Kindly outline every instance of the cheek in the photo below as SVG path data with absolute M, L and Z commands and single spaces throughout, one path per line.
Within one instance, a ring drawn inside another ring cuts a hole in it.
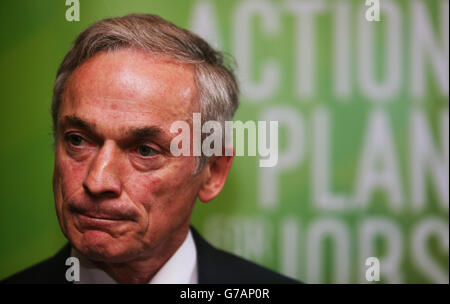
M 63 210 L 67 207 L 67 201 L 77 193 L 79 192 L 80 186 L 82 189 L 82 184 L 84 168 L 80 164 L 70 160 L 57 152 L 55 156 L 55 164 L 53 178 L 53 189 L 56 209 L 60 225 L 64 235 L 68 236 L 71 218 L 68 213 Z
M 136 174 L 133 176 L 128 176 L 124 184 L 126 193 L 134 203 L 140 205 L 139 208 L 143 207 L 147 212 L 154 204 L 154 202 L 158 200 L 158 194 L 164 186 L 163 180 L 160 177 L 153 174 L 144 175 L 140 174 Z
M 172 209 L 180 207 L 189 203 L 195 195 L 195 187 L 191 175 L 184 171 L 182 166 L 172 166 L 163 171 L 136 175 L 128 179 L 126 186 L 126 191 L 133 201 L 142 205 L 146 211 L 152 210 L 152 214 L 159 211 L 169 213 Z
M 57 192 L 59 190 L 63 200 L 67 199 L 69 197 L 79 190 L 82 186 L 85 174 L 86 166 L 84 163 L 74 161 L 66 156 L 61 156 L 61 154 L 57 154 L 55 161 L 54 180 L 54 187 Z

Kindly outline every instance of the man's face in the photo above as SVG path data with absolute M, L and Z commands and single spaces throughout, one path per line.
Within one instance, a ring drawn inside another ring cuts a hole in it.
M 126 49 L 113 52 L 99 53 L 77 69 L 67 82 L 59 112 L 53 185 L 57 213 L 62 230 L 77 250 L 94 260 L 112 262 L 123 262 L 144 258 L 150 254 L 154 254 L 182 241 L 189 227 L 190 217 L 198 192 L 202 184 L 202 174 L 194 175 L 196 163 L 194 157 L 175 157 L 170 154 L 170 140 L 177 135 L 169 132 L 172 121 L 189 119 L 193 112 L 198 112 L 197 95 L 192 66 L 178 64 L 167 58 L 151 56 L 136 50 Z

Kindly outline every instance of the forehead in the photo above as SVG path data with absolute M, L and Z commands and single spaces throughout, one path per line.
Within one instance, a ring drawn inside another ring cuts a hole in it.
M 178 120 L 189 120 L 193 112 L 198 111 L 197 92 L 194 77 L 194 71 L 191 65 L 178 63 L 173 59 L 166 57 L 151 55 L 138 50 L 130 49 L 108 52 L 101 52 L 90 59 L 77 68 L 67 81 L 60 108 L 59 117 L 63 115 L 80 115 L 89 120 L 96 120 L 97 123 L 141 122 L 160 124 Z

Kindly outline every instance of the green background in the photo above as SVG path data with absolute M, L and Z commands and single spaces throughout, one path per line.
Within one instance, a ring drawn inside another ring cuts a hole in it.
M 0 194 L 0 278 L 6 277 L 55 253 L 66 242 L 58 226 L 54 208 L 51 181 L 53 166 L 50 107 L 54 79 L 58 66 L 77 34 L 90 24 L 105 17 L 122 15 L 133 12 L 157 14 L 184 28 L 191 28 L 196 19 L 195 8 L 207 6 L 213 14 L 219 44 L 224 51 L 235 57 L 236 17 L 246 4 L 260 2 L 270 7 L 280 24 L 276 32 L 268 35 L 263 29 L 263 18 L 257 14 L 249 21 L 251 53 L 251 78 L 258 83 L 262 67 L 269 60 L 276 61 L 280 70 L 279 85 L 273 93 L 255 101 L 244 93 L 236 120 L 261 120 L 261 115 L 277 107 L 285 109 L 301 118 L 304 124 L 304 157 L 295 164 L 280 171 L 276 179 L 280 190 L 273 208 L 266 208 L 261 202 L 261 177 L 264 171 L 258 167 L 258 157 L 237 157 L 223 192 L 217 199 L 207 204 L 197 203 L 192 222 L 214 245 L 239 254 L 268 267 L 306 282 L 351 283 L 364 282 L 364 265 L 360 258 L 362 242 L 360 238 L 361 227 L 368 219 L 381 218 L 398 228 L 401 244 L 398 266 L 399 280 L 383 276 L 383 263 L 381 269 L 381 283 L 427 283 L 448 282 L 448 183 L 446 187 L 447 201 L 443 203 L 436 192 L 435 181 L 427 176 L 425 206 L 418 212 L 413 210 L 410 196 L 411 154 L 410 142 L 415 135 L 409 122 L 413 110 L 418 109 L 425 114 L 427 126 L 431 129 L 435 149 L 442 152 L 441 115 L 448 115 L 448 89 L 443 93 L 438 84 L 439 78 L 430 64 L 430 60 L 426 61 L 425 95 L 418 98 L 412 95 L 410 45 L 413 38 L 411 11 L 412 1 L 392 1 L 400 13 L 401 45 L 400 84 L 393 97 L 380 102 L 370 99 L 360 87 L 357 55 L 360 8 L 364 8 L 364 1 L 322 1 L 327 9 L 314 17 L 316 89 L 310 99 L 296 93 L 297 18 L 287 7 L 287 1 L 198 1 L 152 0 L 132 1 L 104 0 L 80 1 L 80 22 L 68 22 L 65 18 L 67 7 L 65 1 L 3 0 L 0 11 L 0 64 L 1 68 L 0 91 L 0 129 L 2 142 L 0 152 Z M 382 187 L 373 192 L 366 208 L 347 207 L 340 210 L 322 210 L 314 201 L 312 176 L 314 156 L 312 122 L 317 109 L 325 109 L 330 117 L 329 141 L 330 173 L 329 189 L 350 195 L 354 192 L 369 119 L 378 108 L 388 119 L 403 190 L 401 209 L 393 210 Z M 350 5 L 349 64 L 352 91 L 345 98 L 337 97 L 334 88 L 334 13 L 338 2 Z M 315 235 L 310 231 L 324 220 L 331 220 L 344 229 L 343 235 L 348 239 L 346 262 L 335 262 L 336 242 L 330 237 L 323 237 L 322 252 L 307 251 Z M 382 12 L 380 22 L 374 22 L 373 61 L 377 80 L 385 78 L 386 60 L 386 23 Z M 429 218 L 445 225 L 446 242 L 431 233 L 427 241 L 416 246 L 417 228 Z M 441 3 L 446 1 L 422 1 L 430 18 L 433 32 L 440 42 Z M 396 250 L 381 237 L 374 240 L 375 256 L 381 257 Z M 293 140 L 280 122 L 280 156 Z M 321 275 L 308 268 L 311 257 L 320 255 Z M 287 224 L 293 226 L 294 236 L 285 240 L 283 230 Z M 418 262 L 414 257 L 418 248 L 425 250 L 429 259 L 422 256 Z M 446 156 L 446 177 L 448 182 L 448 138 Z M 337 265 L 343 265 L 347 274 L 337 271 Z M 445 58 L 448 64 L 448 39 Z M 290 252 L 295 258 L 287 258 Z

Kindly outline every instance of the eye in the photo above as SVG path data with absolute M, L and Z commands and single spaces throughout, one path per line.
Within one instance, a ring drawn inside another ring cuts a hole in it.
M 80 136 L 75 134 L 70 134 L 68 137 L 69 142 L 74 146 L 80 146 L 82 144 L 83 140 L 84 139 Z
M 151 156 L 158 154 L 158 151 L 150 146 L 148 145 L 139 145 L 138 148 L 138 153 L 142 156 L 146 157 Z

